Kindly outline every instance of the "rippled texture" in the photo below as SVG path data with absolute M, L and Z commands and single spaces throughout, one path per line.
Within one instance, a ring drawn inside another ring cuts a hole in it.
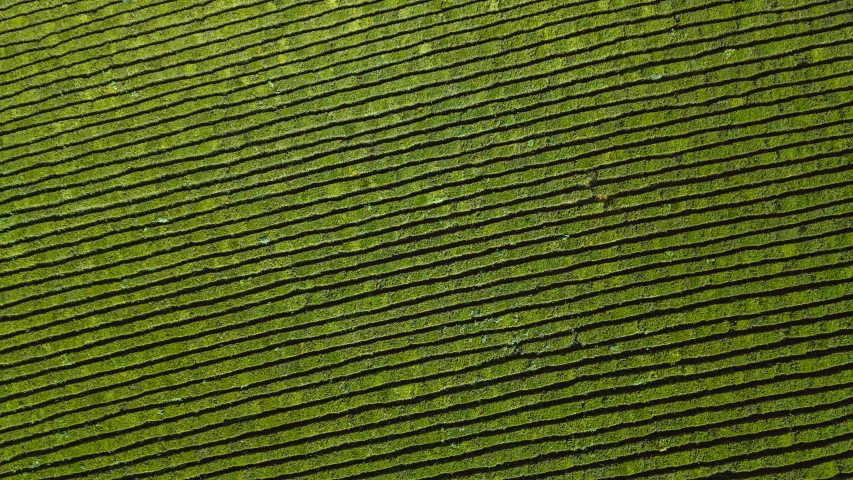
M 853 473 L 853 7 L 850 1 L 422 0 L 234 1 L 220 0 L 0 0 L 0 478 L 197 479 L 395 479 L 838 478 Z

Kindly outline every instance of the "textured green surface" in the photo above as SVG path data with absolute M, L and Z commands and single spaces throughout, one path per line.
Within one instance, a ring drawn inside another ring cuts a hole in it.
M 685 1 L 326 0 L 320 1 L 3 0 L 0 4 L 0 478 L 269 478 L 500 479 L 579 478 L 840 478 L 853 473 L 853 4 L 849 0 Z

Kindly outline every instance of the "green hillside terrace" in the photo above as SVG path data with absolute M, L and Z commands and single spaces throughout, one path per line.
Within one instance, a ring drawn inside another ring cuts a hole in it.
M 0 479 L 447 479 L 853 479 L 853 2 L 846 0 L 0 0 Z

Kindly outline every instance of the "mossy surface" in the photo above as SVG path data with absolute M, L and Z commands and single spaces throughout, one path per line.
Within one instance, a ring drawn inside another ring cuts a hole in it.
M 0 7 L 0 478 L 239 478 L 528 479 L 551 478 L 840 478 L 853 475 L 853 185 L 853 11 L 846 0 L 706 1 L 473 0 L 175 1 L 25 0 Z

